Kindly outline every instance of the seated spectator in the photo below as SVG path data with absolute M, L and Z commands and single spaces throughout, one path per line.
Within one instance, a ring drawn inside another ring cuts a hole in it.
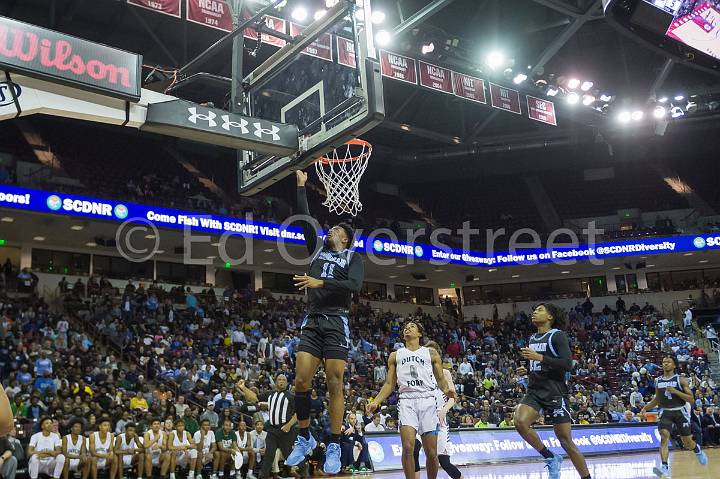
M 634 423 L 639 422 L 639 420 L 634 414 L 631 410 L 626 410 L 623 415 L 621 419 L 618 421 L 621 423 Z
M 379 414 L 374 414 L 370 423 L 365 426 L 365 433 L 379 432 L 383 432 L 387 429 L 381 424 L 381 418 Z
M 14 448 L 8 437 L 4 436 L 0 438 L 0 476 L 3 479 L 15 479 L 16 472 L 18 467 L 18 460 L 13 454 Z

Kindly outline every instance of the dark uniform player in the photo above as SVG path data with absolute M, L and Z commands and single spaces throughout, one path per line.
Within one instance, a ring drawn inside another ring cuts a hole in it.
M 531 428 L 542 412 L 554 426 L 554 431 L 562 447 L 568 454 L 582 479 L 589 479 L 590 475 L 584 457 L 577 448 L 572 440 L 571 433 L 572 418 L 568 409 L 568 396 L 567 377 L 572 368 L 572 363 L 568 338 L 562 330 L 564 323 L 563 313 L 557 306 L 550 304 L 539 304 L 532 313 L 532 321 L 539 331 L 529 339 L 529 347 L 521 350 L 522 358 L 529 360 L 529 383 L 526 393 L 518 407 L 515 416 L 515 426 L 519 434 L 544 457 L 549 473 L 549 479 L 559 479 L 562 457 L 553 453 L 546 448 L 536 432 Z M 519 367 L 517 373 L 522 376 L 528 373 L 527 368 Z
M 344 398 L 343 377 L 350 347 L 349 314 L 352 293 L 360 291 L 364 276 L 364 266 L 360 255 L 351 250 L 353 243 L 353 230 L 347 225 L 342 223 L 330 229 L 321 248 L 317 251 L 318 232 L 310 221 L 303 222 L 302 226 L 309 253 L 313 258 L 309 268 L 311 273 L 294 277 L 296 287 L 308 292 L 308 312 L 302 326 L 302 331 L 296 361 L 295 400 L 296 410 L 300 431 L 293 450 L 285 462 L 289 466 L 300 464 L 316 446 L 316 440 L 309 434 L 310 400 L 311 383 L 320 363 L 324 362 L 328 390 L 330 395 L 329 408 L 332 440 L 327 447 L 324 471 L 328 474 L 337 474 L 341 467 L 340 437 L 344 412 Z M 299 213 L 310 216 L 305 189 L 306 173 L 297 171 L 297 194 Z
M 706 455 L 692 438 L 690 421 L 691 407 L 694 398 L 687 379 L 676 374 L 676 362 L 673 356 L 665 356 L 662 361 L 663 375 L 657 378 L 655 387 L 656 391 L 654 398 L 642 408 L 641 414 L 659 405 L 660 415 L 657 426 L 661 436 L 660 452 L 662 464 L 660 468 L 654 468 L 654 473 L 660 477 L 670 477 L 670 468 L 668 462 L 669 453 L 668 446 L 673 426 L 681 436 L 683 444 L 686 449 L 694 451 L 699 462 L 703 465 L 707 464 L 708 460 Z

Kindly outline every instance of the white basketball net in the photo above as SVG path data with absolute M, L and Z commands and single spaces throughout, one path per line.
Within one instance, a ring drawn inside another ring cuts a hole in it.
M 363 209 L 359 197 L 359 184 L 368 164 L 369 159 L 372 153 L 372 146 L 368 143 L 361 140 L 353 140 L 347 144 L 331 152 L 326 156 L 315 162 L 316 171 L 326 190 L 327 198 L 322 204 L 337 215 L 348 214 L 355 216 Z

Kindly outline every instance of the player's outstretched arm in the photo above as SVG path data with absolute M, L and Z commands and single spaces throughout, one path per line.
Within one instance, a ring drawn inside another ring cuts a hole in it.
M 305 185 L 308 177 L 308 174 L 301 170 L 296 171 L 297 189 L 297 204 L 299 214 L 307 216 L 309 219 L 300 221 L 301 226 L 305 239 L 307 248 L 310 255 L 314 254 L 317 247 L 318 232 L 314 226 L 310 215 L 306 191 Z
M 650 401 L 641 409 L 640 414 L 643 415 L 648 411 L 654 409 L 659 403 L 659 392 L 656 388 L 655 393 L 655 394 L 652 400 Z
M 368 411 L 368 415 L 372 415 L 373 412 L 378 409 L 381 404 L 386 400 L 395 389 L 397 385 L 396 360 L 396 353 L 392 352 L 389 357 L 388 362 L 388 370 L 385 382 L 375 399 L 367 406 Z

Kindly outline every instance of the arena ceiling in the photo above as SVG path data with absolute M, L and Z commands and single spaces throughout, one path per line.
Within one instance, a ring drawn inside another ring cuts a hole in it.
M 383 27 L 397 32 L 392 48 L 408 56 L 421 57 L 419 49 L 424 41 L 450 41 L 454 47 L 438 56 L 429 55 L 430 61 L 466 72 L 486 70 L 483 59 L 492 50 L 502 50 L 514 71 L 571 76 L 593 81 L 595 90 L 614 96 L 616 102 L 629 105 L 645 104 L 652 95 L 703 92 L 716 88 L 717 78 L 682 64 L 674 63 L 618 32 L 603 19 L 600 0 L 373 0 L 373 8 L 387 13 Z M 369 173 L 398 181 L 409 180 L 407 164 L 422 164 L 439 159 L 429 153 L 442 151 L 461 159 L 483 155 L 488 162 L 517 150 L 539 151 L 535 158 L 557 156 L 557 147 L 566 148 L 564 155 L 584 150 L 587 144 L 608 143 L 631 136 L 653 137 L 652 128 L 628 134 L 626 129 L 588 107 L 559 105 L 559 127 L 552 127 L 518 116 L 403 83 L 385 80 L 387 120 L 367 136 L 392 166 L 379 170 L 371 168 Z M 5 0 L 0 5 L 0 14 L 143 54 L 145 64 L 177 69 L 199 54 L 222 36 L 222 32 L 130 6 L 123 0 Z M 226 101 L 229 88 L 222 84 L 202 85 L 180 92 L 195 101 Z M 231 75 L 231 51 L 227 49 L 220 52 L 202 68 L 206 72 L 226 77 Z M 717 116 L 707 116 L 693 122 L 689 129 L 712 128 Z M 325 2 L 320 0 L 290 0 L 287 8 L 299 3 L 320 8 Z M 446 172 L 456 171 L 456 163 L 449 163 Z M 246 70 L 253 68 L 253 60 L 246 58 Z M 162 89 L 167 83 L 159 82 L 155 87 Z M 673 124 L 666 134 L 674 134 Z

